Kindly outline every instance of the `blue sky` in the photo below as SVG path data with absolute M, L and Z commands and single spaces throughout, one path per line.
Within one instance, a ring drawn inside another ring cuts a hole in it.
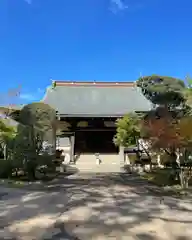
M 52 83 L 50 79 L 59 80 L 133 81 L 137 79 L 140 74 L 144 75 L 155 74 L 168 75 L 183 78 L 192 72 L 191 66 L 192 56 L 192 16 L 191 12 L 192 6 L 192 0 L 174 0 L 0 0 L 0 57 L 1 91 L 5 93 L 9 89 L 21 87 L 20 101 L 26 102 L 40 99 L 44 93 L 45 88 Z

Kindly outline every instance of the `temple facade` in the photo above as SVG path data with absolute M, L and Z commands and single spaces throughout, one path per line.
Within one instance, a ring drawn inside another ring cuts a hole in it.
M 58 81 L 54 81 L 52 86 L 48 87 L 45 95 L 42 101 L 48 104 L 56 110 L 58 122 L 56 142 L 57 149 L 63 149 L 69 161 L 74 161 L 76 157 L 82 154 L 121 154 L 119 149 L 114 145 L 113 140 L 116 130 L 115 123 L 117 119 L 131 112 L 146 112 L 152 109 L 152 104 L 145 98 L 138 87 L 137 87 L 135 82 L 80 82 Z

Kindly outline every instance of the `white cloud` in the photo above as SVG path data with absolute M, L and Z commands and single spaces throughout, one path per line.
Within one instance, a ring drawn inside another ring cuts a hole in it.
M 38 88 L 37 90 L 38 94 L 39 92 L 40 94 L 45 92 L 45 90 L 41 88 Z
M 31 4 L 32 4 L 32 0 L 24 0 L 26 3 Z
M 45 90 L 41 88 L 37 88 L 34 92 L 26 91 L 26 90 L 22 92 L 19 94 L 19 98 L 26 101 L 39 101 L 43 96 L 45 92 Z
M 127 9 L 128 8 L 128 4 L 127 6 L 123 1 L 124 0 L 110 0 L 111 2 L 111 11 L 114 13 L 118 12 L 116 11 L 121 11 Z
M 37 96 L 34 95 L 29 93 L 21 93 L 19 97 L 20 97 L 20 99 L 31 101 L 37 100 Z

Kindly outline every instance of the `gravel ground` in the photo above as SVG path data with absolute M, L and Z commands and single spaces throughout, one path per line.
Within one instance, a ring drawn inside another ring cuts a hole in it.
M 2 186 L 0 188 L 0 239 L 39 240 L 57 240 L 61 239 L 70 240 L 82 240 L 123 239 L 130 240 L 134 239 L 149 240 L 188 240 L 192 239 L 192 199 L 176 199 L 168 196 L 163 198 L 152 194 L 147 188 L 149 184 L 135 176 L 130 176 L 124 179 L 120 173 L 100 174 L 88 173 L 86 174 L 77 174 L 64 178 L 60 178 L 54 181 L 43 191 L 30 191 L 25 188 L 24 190 L 6 188 Z

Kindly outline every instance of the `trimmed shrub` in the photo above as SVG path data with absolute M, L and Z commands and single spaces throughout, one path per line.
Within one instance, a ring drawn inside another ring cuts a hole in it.
M 8 160 L 0 159 L 0 178 L 8 178 L 12 176 L 13 162 L 14 161 Z

